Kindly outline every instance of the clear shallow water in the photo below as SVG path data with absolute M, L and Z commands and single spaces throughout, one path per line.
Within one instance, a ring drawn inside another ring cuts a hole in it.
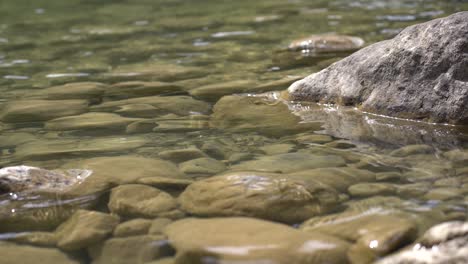
M 270 94 L 265 98 L 252 96 L 258 92 L 286 89 L 291 81 L 321 69 L 340 58 L 332 54 L 321 58 L 302 58 L 297 54 L 279 57 L 291 41 L 313 34 L 336 33 L 362 37 L 368 44 L 391 37 L 405 26 L 468 9 L 466 1 L 196 1 L 119 1 L 49 1 L 45 2 L 7 1 L 0 2 L 0 83 L 2 115 L 13 112 L 10 107 L 25 106 L 35 107 L 31 114 L 11 115 L 0 124 L 0 166 L 14 166 L 23 164 L 49 169 L 78 168 L 90 167 L 106 181 L 103 188 L 98 180 L 74 193 L 56 194 L 14 194 L 2 196 L 0 217 L 2 233 L 37 230 L 51 231 L 79 207 L 108 213 L 109 190 L 118 184 L 143 183 L 138 179 L 154 176 L 148 160 L 118 164 L 111 158 L 128 156 L 168 161 L 177 171 L 169 170 L 157 176 L 197 181 L 214 175 L 242 170 L 275 173 L 289 177 L 302 171 L 316 170 L 305 175 L 330 186 L 340 195 L 340 204 L 326 210 L 327 214 L 343 212 L 350 208 L 392 207 L 418 214 L 428 226 L 447 219 L 465 219 L 468 168 L 466 128 L 427 124 L 370 115 L 352 109 L 282 102 L 279 95 Z M 372 177 L 330 177 L 329 169 L 354 168 L 370 173 Z M 151 184 L 177 197 L 187 183 L 156 183 Z M 219 102 L 221 90 L 250 92 L 250 96 Z M 73 249 L 88 263 L 94 254 Z M 321 165 L 310 166 L 312 157 L 326 157 Z M 387 200 L 371 200 L 381 196 L 398 200 L 394 206 Z M 185 163 L 204 156 L 211 158 L 201 163 Z M 194 88 L 205 87 L 209 92 L 194 94 Z M 122 214 L 122 221 L 142 217 Z M 184 218 L 183 213 L 171 214 L 169 218 Z M 89 115 L 84 118 L 62 119 L 81 114 Z M 188 148 L 185 154 L 166 152 Z M 70 83 L 82 83 L 77 85 L 46 89 Z M 75 103 L 51 100 L 85 100 Z M 283 221 L 297 226 L 303 221 Z M 290 218 L 274 217 L 263 217 L 272 220 Z M 222 210 L 211 215 L 227 215 Z M 212 86 L 227 83 L 227 88 Z M 439 218 L 424 214 L 440 214 Z M 270 83 L 280 80 L 276 86 Z

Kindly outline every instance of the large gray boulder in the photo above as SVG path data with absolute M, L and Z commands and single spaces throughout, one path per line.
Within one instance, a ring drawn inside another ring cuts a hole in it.
M 458 124 L 468 124 L 468 12 L 460 12 L 447 17 L 408 27 L 392 39 L 376 43 L 361 50 L 323 70 L 294 83 L 288 89 L 290 99 L 294 100 L 323 102 L 358 106 L 364 111 L 395 117 L 424 120 L 431 122 Z

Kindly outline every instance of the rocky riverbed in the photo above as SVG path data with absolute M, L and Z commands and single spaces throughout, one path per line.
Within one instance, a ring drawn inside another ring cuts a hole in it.
M 349 106 L 293 101 L 285 91 L 293 83 L 330 65 L 364 46 L 393 37 L 406 26 L 468 9 L 467 4 L 432 1 L 429 6 L 411 1 L 369 1 L 317 3 L 288 2 L 273 0 L 250 3 L 239 1 L 221 4 L 210 1 L 200 1 L 201 10 L 185 2 L 137 0 L 133 3 L 87 3 L 71 1 L 65 7 L 57 1 L 45 8 L 6 4 L 5 25 L 0 23 L 0 151 L 0 254 L 2 263 L 37 263 L 38 258 L 47 263 L 149 263 L 155 264 L 222 263 L 363 263 L 463 263 L 468 255 L 465 249 L 468 194 L 468 131 L 466 127 L 433 124 L 372 114 Z M 84 12 L 70 13 L 70 5 Z

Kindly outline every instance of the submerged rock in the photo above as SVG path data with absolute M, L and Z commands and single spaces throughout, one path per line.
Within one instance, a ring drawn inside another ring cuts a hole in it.
M 0 117 L 1 120 L 8 123 L 35 122 L 39 122 L 61 117 L 81 114 L 87 112 L 88 108 L 88 100 L 18 100 L 8 102 L 2 110 L 3 114 Z
M 370 263 L 379 257 L 394 251 L 410 243 L 416 238 L 417 232 L 417 226 L 410 214 L 397 211 L 386 210 L 374 208 L 366 211 L 353 211 L 313 218 L 302 224 L 301 229 L 310 232 L 319 232 L 338 237 L 342 239 L 353 243 L 347 254 L 349 261 L 354 264 Z
M 377 43 L 359 51 L 322 71 L 311 75 L 289 87 L 290 100 L 316 101 L 346 105 L 355 105 L 366 111 L 395 117 L 426 120 L 432 122 L 440 122 L 456 124 L 468 124 L 468 111 L 466 107 L 468 100 L 467 77 L 466 73 L 468 65 L 467 49 L 468 45 L 468 12 L 461 12 L 448 17 L 409 27 L 404 30 L 393 39 Z
M 297 223 L 305 220 L 313 216 L 325 213 L 333 209 L 338 204 L 338 194 L 331 188 L 318 183 L 289 179 L 289 177 L 277 174 L 254 172 L 236 172 L 213 177 L 195 182 L 188 186 L 179 197 L 182 209 L 192 214 L 202 216 L 249 216 L 289 223 Z
M 64 165 L 65 168 L 72 167 L 79 167 L 94 171 L 92 176 L 87 178 L 82 184 L 71 190 L 68 193 L 79 195 L 94 193 L 108 189 L 116 185 L 134 183 L 141 179 L 156 177 L 162 178 L 166 178 L 171 181 L 176 180 L 184 180 L 183 175 L 179 170 L 176 165 L 170 162 L 158 159 L 148 158 L 132 155 L 121 155 L 123 156 L 100 157 L 93 158 L 76 161 L 72 161 Z
M 346 254 L 348 243 L 334 237 L 319 233 L 306 233 L 282 224 L 275 223 L 251 218 L 222 218 L 200 219 L 190 218 L 174 222 L 166 227 L 165 232 L 171 245 L 176 249 L 175 263 L 179 264 L 190 263 L 275 263 L 282 264 L 293 263 L 297 264 L 316 263 L 342 264 L 347 263 Z
M 40 191 L 47 192 L 56 192 L 58 193 L 63 192 L 82 182 L 94 172 L 92 170 L 72 169 L 64 171 L 52 171 L 39 168 L 21 165 L 23 166 L 7 167 L 0 169 L 0 194 L 10 192 Z
M 49 87 L 33 93 L 29 97 L 41 99 L 56 100 L 79 99 L 83 99 L 87 100 L 92 103 L 98 103 L 102 100 L 102 96 L 107 87 L 108 86 L 102 83 L 92 82 L 78 82 L 74 83 L 69 83 L 64 85 Z
M 298 65 L 304 65 L 316 63 L 316 62 L 350 54 L 350 53 L 364 47 L 365 41 L 359 37 L 331 34 L 320 34 L 318 35 L 313 35 L 300 39 L 294 41 L 290 43 L 287 50 L 282 50 L 275 53 L 273 59 L 274 64 L 284 67 Z
M 178 208 L 177 201 L 169 194 L 158 189 L 149 186 L 137 184 L 130 184 L 126 185 L 122 185 L 112 189 L 108 206 L 110 211 L 123 217 L 141 217 L 146 218 L 165 217 L 173 219 L 181 218 L 183 214 Z
M 334 155 L 317 155 L 305 153 L 288 153 L 284 154 L 280 154 L 269 156 L 263 156 L 255 160 L 246 161 L 231 167 L 234 170 L 250 170 L 255 171 L 288 173 L 319 168 L 336 167 L 341 167 L 346 165 L 345 161 L 342 157 Z
M 75 116 L 71 116 L 63 117 L 55 119 L 48 121 L 45 125 L 45 129 L 50 130 L 66 131 L 67 130 L 87 130 L 85 131 L 103 129 L 116 133 L 121 132 L 126 129 L 127 125 L 140 119 L 137 119 L 122 117 L 116 114 L 106 113 L 87 113 Z
M 213 108 L 213 112 L 211 122 L 211 127 L 222 129 L 227 129 L 233 131 L 245 131 L 254 130 L 266 135 L 277 136 L 281 136 L 299 132 L 319 130 L 321 124 L 313 123 L 300 123 L 300 118 L 292 113 L 288 108 L 288 106 L 280 101 L 272 100 L 266 96 L 260 96 L 256 97 L 250 96 L 245 96 L 234 95 L 222 97 Z
M 66 221 L 57 228 L 56 233 L 58 240 L 58 247 L 64 250 L 76 250 L 85 248 L 104 239 L 110 235 L 119 222 L 119 217 L 95 211 L 78 210 Z
M 2 260 L 0 261 L 4 264 L 14 264 L 18 263 L 29 264 L 35 264 L 39 262 L 43 263 L 54 264 L 78 264 L 82 262 L 76 260 L 64 253 L 57 249 L 36 247 L 24 245 L 17 245 L 13 243 L 5 242 L 0 242 L 0 253 Z
M 414 244 L 402 251 L 393 255 L 386 257 L 381 260 L 376 262 L 376 264 L 405 264 L 409 263 L 414 264 L 449 264 L 468 263 L 468 223 L 466 222 L 452 221 L 454 222 L 448 222 L 437 225 L 426 231 L 426 233 Z
M 88 252 L 92 259 L 92 264 L 117 264 L 140 263 L 148 263 L 153 260 L 161 258 L 172 254 L 173 250 L 169 248 L 163 236 L 157 235 L 138 235 L 140 236 L 124 237 L 120 237 L 108 239 L 104 243 L 95 245 L 89 248 Z

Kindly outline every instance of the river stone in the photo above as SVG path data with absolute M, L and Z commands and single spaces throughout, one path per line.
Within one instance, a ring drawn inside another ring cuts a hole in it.
M 327 135 L 315 134 L 300 134 L 295 137 L 295 141 L 302 144 L 323 144 L 328 143 L 333 141 L 333 138 Z
M 290 173 L 303 170 L 332 167 L 341 167 L 346 165 L 346 164 L 343 158 L 339 156 L 325 155 L 327 156 L 309 154 L 307 153 L 287 153 L 285 154 L 281 154 L 269 156 L 262 156 L 255 160 L 247 161 L 240 163 L 241 164 L 231 166 L 231 170 L 251 170 L 267 172 L 273 172 Z
M 36 92 L 33 92 L 29 97 L 52 100 L 82 99 L 87 100 L 92 103 L 98 103 L 102 100 L 102 96 L 104 92 L 107 87 L 105 84 L 96 82 L 79 82 L 75 83 L 70 83 L 58 86 L 49 87 Z
M 444 153 L 443 156 L 452 161 L 453 165 L 458 168 L 461 167 L 466 166 L 468 163 L 468 150 L 456 149 L 452 150 L 451 150 Z
M 106 157 L 100 157 L 87 159 L 76 161 L 71 161 L 63 165 L 64 168 L 73 167 L 77 166 L 89 170 L 93 171 L 93 175 L 90 177 L 79 186 L 69 192 L 75 194 L 80 195 L 98 192 L 108 189 L 115 185 L 135 183 L 140 179 L 155 177 L 167 178 L 171 180 L 179 179 L 184 180 L 183 174 L 179 170 L 176 165 L 170 162 L 157 159 L 143 157 L 131 155 L 122 155 L 124 156 Z
M 92 258 L 92 264 L 117 264 L 140 263 L 144 263 L 170 255 L 172 251 L 168 246 L 164 236 L 152 235 L 143 235 L 139 236 L 135 236 L 119 238 L 112 238 L 107 240 L 102 244 L 91 247 L 88 251 Z
M 1 262 L 3 264 L 15 264 L 19 263 L 24 264 L 37 264 L 38 262 L 42 263 L 53 264 L 78 264 L 82 262 L 76 260 L 64 253 L 57 249 L 49 248 L 44 248 L 36 247 L 25 245 L 18 245 L 13 243 L 5 242 L 0 242 L 0 255 L 2 259 Z
M 57 235 L 53 232 L 43 232 L 37 231 L 35 232 L 27 232 L 19 233 L 14 237 L 8 240 L 10 240 L 19 244 L 27 244 L 40 247 L 56 247 L 58 240 L 58 239 Z
M 320 125 L 315 123 L 300 123 L 301 119 L 290 111 L 287 105 L 279 101 L 273 101 L 264 97 L 258 97 L 233 95 L 223 97 L 214 105 L 211 123 L 212 128 L 227 129 L 235 132 L 250 131 L 255 131 L 270 136 L 281 136 L 288 135 L 304 131 L 312 131 L 320 129 Z
M 464 196 L 464 190 L 456 187 L 447 187 L 443 188 L 432 188 L 421 198 L 428 200 L 437 201 L 441 201 L 454 199 L 459 200 L 463 198 Z
M 128 64 L 117 67 L 112 73 L 108 74 L 108 77 L 115 79 L 125 80 L 142 79 L 147 79 L 153 81 L 172 81 L 188 79 L 205 76 L 211 73 L 205 71 L 200 68 L 183 66 L 175 64 L 160 64 L 156 63 L 149 62 L 151 63 Z
M 169 194 L 149 186 L 137 184 L 129 184 L 127 185 L 122 185 L 112 189 L 108 206 L 109 209 L 112 213 L 117 214 L 123 217 L 141 217 L 146 218 L 165 217 L 173 219 L 181 218 L 184 214 L 179 210 L 177 201 Z
M 189 148 L 177 149 L 161 151 L 158 156 L 163 159 L 166 159 L 175 162 L 182 162 L 194 159 L 206 157 L 205 153 L 202 152 L 202 151 L 195 147 L 187 147 Z
M 152 118 L 158 116 L 160 113 L 160 109 L 156 107 L 149 104 L 127 104 L 129 105 L 124 105 L 119 107 L 119 109 L 114 111 L 116 113 L 123 116 L 138 118 Z
M 217 160 L 210 158 L 200 158 L 196 159 L 193 159 L 179 164 L 180 171 L 184 173 L 191 176 L 200 176 L 213 175 L 222 172 L 226 170 L 226 166 L 221 162 Z
M 57 170 L 51 171 L 35 167 L 26 166 L 22 165 L 23 166 L 7 167 L 0 169 L 0 194 L 11 192 L 46 192 L 59 193 L 64 192 L 68 189 L 80 184 L 93 173 L 91 170 L 71 169 L 64 171 Z
M 222 82 L 198 87 L 189 91 L 190 95 L 194 96 L 195 98 L 199 98 L 203 100 L 210 101 L 216 101 L 225 95 L 230 95 L 232 94 L 245 92 L 249 88 L 255 86 L 255 84 L 253 81 L 245 80 L 235 80 L 237 81 Z
M 152 221 L 148 219 L 136 218 L 138 219 L 133 219 L 120 224 L 114 229 L 113 234 L 114 237 L 125 237 L 139 235 L 144 235 L 148 233 L 148 231 L 152 224 Z
M 468 100 L 467 77 L 466 73 L 468 65 L 467 49 L 468 43 L 468 12 L 460 12 L 447 17 L 408 27 L 391 40 L 382 41 L 367 47 L 336 63 L 318 73 L 313 74 L 295 83 L 288 88 L 291 100 L 312 101 L 359 106 L 362 110 L 394 117 L 414 119 L 421 119 L 431 122 L 437 122 L 457 124 L 468 124 L 468 111 L 466 107 Z
M 453 221 L 437 225 L 426 231 L 424 235 L 414 244 L 395 254 L 384 258 L 376 262 L 376 264 L 459 264 L 468 262 L 468 222 Z
M 171 244 L 176 250 L 175 264 L 192 263 L 202 263 L 209 259 L 215 263 L 293 263 L 297 264 L 308 263 L 346 263 L 346 251 L 349 243 L 339 239 L 318 233 L 310 234 L 295 229 L 285 225 L 252 218 L 232 217 L 234 218 L 220 218 L 202 219 L 190 218 L 177 221 L 166 227 L 165 231 Z
M 78 210 L 65 222 L 58 227 L 56 231 L 58 242 L 57 244 L 60 249 L 67 250 L 76 250 L 84 248 L 103 240 L 110 235 L 119 222 L 119 217 L 95 211 Z
M 73 130 L 90 130 L 103 129 L 118 133 L 126 129 L 127 125 L 138 120 L 138 119 L 122 117 L 116 114 L 108 113 L 101 113 L 93 112 L 91 113 L 87 113 L 75 116 L 71 116 L 63 117 L 51 120 L 45 123 L 44 128 L 48 130 L 56 130 L 60 131 Z
M 273 63 L 283 68 L 300 65 L 316 65 L 320 62 L 336 59 L 336 57 L 341 57 L 359 49 L 364 45 L 364 40 L 358 37 L 332 34 L 322 34 L 318 35 L 313 35 L 294 41 L 289 45 L 287 50 L 281 50 L 274 53 Z
M 291 152 L 296 148 L 296 145 L 292 144 L 270 144 L 259 148 L 264 154 L 268 155 L 272 155 L 283 154 Z
M 122 82 L 114 84 L 107 88 L 105 92 L 105 96 L 114 99 L 124 99 L 136 97 L 154 96 L 155 95 L 171 94 L 183 92 L 183 88 L 175 84 L 163 82 L 159 82 L 155 81 L 154 82 L 132 81 Z
M 0 118 L 3 122 L 9 123 L 36 122 L 45 121 L 61 117 L 81 114 L 88 111 L 88 101 L 84 100 L 18 100 L 16 101 L 11 101 L 7 102 L 2 110 L 3 113 Z
M 415 240 L 417 233 L 417 226 L 412 220 L 412 216 L 398 211 L 391 211 L 379 209 L 371 209 L 367 211 L 347 212 L 312 218 L 301 225 L 302 230 L 310 232 L 319 232 L 338 237 L 344 240 L 354 243 L 346 254 L 352 264 L 368 263 L 397 249 Z
M 370 182 L 375 181 L 375 174 L 369 171 L 365 170 L 356 169 L 351 167 L 341 167 L 337 168 L 323 168 L 308 170 L 301 171 L 288 174 L 288 177 L 299 180 L 311 181 L 315 181 L 335 189 L 341 192 L 347 192 L 348 188 L 352 185 L 361 182 Z
M 58 139 L 35 141 L 27 143 L 16 148 L 15 156 L 19 159 L 26 160 L 42 160 L 48 158 L 56 157 L 73 156 L 99 153 L 124 151 L 140 147 L 147 143 L 147 139 L 135 136 L 127 137 L 107 137 L 87 139 L 88 138 L 80 138 L 79 140 L 73 139 Z
M 409 145 L 402 147 L 391 152 L 390 155 L 394 157 L 406 157 L 411 155 L 426 154 L 434 153 L 434 149 L 430 146 L 426 145 Z
M 166 218 L 157 218 L 153 220 L 152 219 L 151 225 L 148 231 L 148 234 L 153 235 L 162 235 L 165 228 L 168 225 L 172 222 L 174 222 L 170 219 Z
M 188 115 L 194 113 L 206 113 L 210 111 L 211 107 L 208 103 L 198 100 L 194 99 L 189 96 L 148 96 L 146 97 L 134 98 L 122 100 L 105 102 L 99 105 L 93 106 L 90 108 L 95 111 L 118 111 L 122 106 L 134 104 L 145 104 L 153 106 L 159 109 L 158 116 L 159 116 L 171 113 L 183 116 L 184 115 Z
M 333 209 L 337 205 L 338 199 L 337 193 L 331 188 L 310 182 L 290 179 L 286 176 L 257 172 L 234 172 L 197 181 L 188 186 L 179 198 L 182 209 L 192 214 L 200 216 L 249 216 L 272 220 L 289 223 L 297 223 L 305 220 L 313 216 L 325 213 Z
M 396 188 L 393 184 L 379 183 L 359 183 L 353 185 L 348 188 L 348 193 L 353 197 L 368 197 L 378 195 L 394 195 L 396 192 Z

